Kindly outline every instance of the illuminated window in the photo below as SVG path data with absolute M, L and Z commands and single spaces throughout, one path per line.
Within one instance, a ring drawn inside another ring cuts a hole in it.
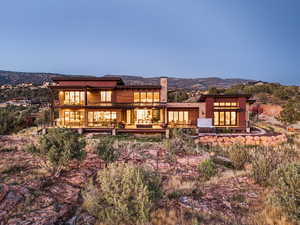
M 214 114 L 214 125 L 217 126 L 237 126 L 238 124 L 238 112 L 234 111 L 215 111 Z
M 231 124 L 233 125 L 237 125 L 237 113 L 235 112 L 231 112 Z
M 108 126 L 107 122 L 111 122 L 117 119 L 117 115 L 116 112 L 110 111 L 90 111 L 92 112 L 88 112 L 88 126 Z
M 111 102 L 112 95 L 112 91 L 100 91 L 101 102 Z
M 230 126 L 231 124 L 231 117 L 230 119 L 231 113 L 228 111 L 226 111 L 225 114 L 225 125 Z
M 65 126 L 74 127 L 78 127 L 83 126 L 84 122 L 84 115 L 83 111 L 64 111 L 63 117 L 64 123 Z
M 225 112 L 219 112 L 219 125 L 222 126 L 224 125 L 225 119 L 224 114 L 225 116 Z
M 152 122 L 152 110 L 146 109 L 139 109 L 135 110 L 135 123 L 138 124 L 151 124 Z
M 217 126 L 219 125 L 219 112 L 214 112 L 214 125 Z
M 174 116 L 173 118 L 174 112 L 169 111 L 168 114 L 168 118 L 169 122 L 174 122 Z
M 83 105 L 85 101 L 85 95 L 84 91 L 64 91 L 64 100 L 63 104 L 68 105 Z
M 134 92 L 134 102 L 140 102 L 140 92 Z
M 147 100 L 147 93 L 145 92 L 141 92 L 140 94 L 141 100 L 140 98 L 140 102 L 146 102 Z
M 154 102 L 160 102 L 160 93 L 158 92 L 154 92 Z
M 150 103 L 155 102 L 160 102 L 160 96 L 159 92 L 148 92 L 150 91 L 144 92 L 140 92 L 136 91 L 135 93 L 134 91 L 134 102 Z
M 233 108 L 237 108 L 238 106 L 238 102 L 214 102 L 214 108 L 220 109 L 227 108 L 225 109 L 229 108 L 227 109 Z
M 172 122 L 178 124 L 188 124 L 188 113 L 189 115 L 188 111 L 169 111 L 168 114 L 168 122 L 170 123 Z
M 147 102 L 153 102 L 153 93 L 151 92 L 147 92 Z

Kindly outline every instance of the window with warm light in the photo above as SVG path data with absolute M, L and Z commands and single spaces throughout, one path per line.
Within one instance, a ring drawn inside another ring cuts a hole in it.
M 83 111 L 64 111 L 63 118 L 65 127 L 66 126 L 75 127 L 79 126 L 83 126 L 84 120 L 84 115 Z
M 134 94 L 134 102 L 144 103 L 148 103 L 159 102 L 160 100 L 160 95 L 158 91 L 151 92 L 147 91 L 135 91 Z
M 172 122 L 178 124 L 188 124 L 188 120 L 189 112 L 187 111 L 169 111 L 168 114 L 168 122 L 170 123 Z
M 240 112 L 232 111 L 215 111 L 214 114 L 214 125 L 217 126 L 237 126 L 238 124 L 238 113 Z
M 225 101 L 223 102 L 214 102 L 214 125 L 217 126 L 237 126 L 238 124 L 238 117 L 239 113 L 238 111 L 239 107 L 239 103 L 237 102 L 233 102 Z
M 88 113 L 88 126 L 100 126 L 105 125 L 104 123 L 110 122 L 116 120 L 117 118 L 117 113 L 112 111 L 91 111 L 89 112 Z
M 112 91 L 100 91 L 101 102 L 111 102 L 112 96 Z
M 64 91 L 64 102 L 62 102 L 66 105 L 83 105 L 85 102 L 85 95 L 84 91 Z
M 233 108 L 237 108 L 239 106 L 238 102 L 214 102 L 214 108 L 221 109 L 230 108 L 228 109 Z

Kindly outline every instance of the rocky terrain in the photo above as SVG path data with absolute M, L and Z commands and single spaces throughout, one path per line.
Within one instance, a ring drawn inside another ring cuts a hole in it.
M 34 133 L 30 132 L 25 134 L 12 135 L 0 137 L 1 146 L 0 155 L 0 225 L 11 225 L 24 224 L 39 225 L 62 224 L 77 225 L 96 224 L 95 218 L 82 209 L 82 192 L 89 180 L 93 178 L 98 170 L 106 166 L 92 150 L 97 139 L 97 135 L 90 134 L 85 137 L 88 143 L 86 147 L 87 155 L 86 159 L 80 163 L 75 161 L 71 163 L 70 168 L 62 173 L 60 177 L 56 178 L 50 176 L 47 167 L 39 157 L 25 151 L 23 147 L 30 143 L 35 143 L 37 137 Z M 187 194 L 176 200 L 162 202 L 162 207 L 153 218 L 153 224 L 187 224 L 181 216 L 175 216 L 185 211 L 193 210 L 201 215 L 203 224 L 227 224 L 234 221 L 241 225 L 250 215 L 258 210 L 261 205 L 263 189 L 247 176 L 245 172 L 234 172 L 220 167 L 220 174 L 211 181 L 198 187 L 200 192 L 192 195 Z M 140 143 L 125 141 L 118 143 L 123 152 L 120 161 L 129 162 L 149 167 L 163 175 L 167 175 L 164 179 L 164 189 L 167 195 L 173 192 L 174 188 L 184 191 L 196 186 L 194 179 L 197 174 L 197 165 L 210 156 L 206 153 L 198 155 L 177 156 L 175 162 L 167 159 L 166 151 L 160 142 L 144 142 Z M 166 215 L 160 218 L 161 214 Z

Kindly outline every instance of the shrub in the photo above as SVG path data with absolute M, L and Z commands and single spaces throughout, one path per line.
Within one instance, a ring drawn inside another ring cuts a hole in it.
M 249 162 L 250 158 L 250 155 L 248 149 L 243 148 L 236 146 L 234 147 L 233 147 L 228 150 L 228 154 L 229 158 L 232 162 L 235 169 L 243 169 L 245 163 Z
M 56 171 L 54 176 L 58 176 L 62 168 L 68 165 L 70 161 L 74 159 L 81 160 L 85 157 L 85 153 L 84 149 L 85 145 L 85 140 L 81 139 L 79 134 L 68 129 L 64 129 L 56 128 L 57 129 L 52 129 L 46 134 L 41 137 L 39 141 L 38 153 L 43 156 L 46 156 L 46 158 L 50 163 L 51 167 Z
M 26 146 L 25 147 L 25 151 L 29 153 L 34 153 L 32 154 L 37 153 L 38 153 L 38 149 L 35 145 L 31 144 L 30 144 Z
M 113 138 L 105 137 L 106 138 L 102 138 L 100 142 L 97 144 L 95 152 L 97 153 L 99 157 L 107 163 L 113 162 L 117 160 L 120 154 L 118 150 L 113 146 L 114 142 L 114 140 Z
M 266 148 L 256 148 L 252 157 L 252 176 L 255 180 L 258 183 L 266 186 L 270 184 L 270 182 L 269 178 L 272 172 L 276 170 L 280 165 L 285 164 L 291 162 L 295 159 L 295 155 L 296 153 L 294 147 L 289 145 L 285 145 L 287 146 L 283 146 L 270 148 L 264 147 Z
M 33 125 L 33 120 L 31 114 L 31 108 L 25 109 L 27 108 L 22 107 L 8 106 L 10 107 L 0 108 L 0 135 L 5 135 L 20 131 L 21 130 L 25 128 L 29 127 Z
M 285 166 L 280 167 L 274 172 L 272 176 L 273 180 L 273 184 L 275 185 L 275 190 L 270 198 L 271 203 L 272 203 L 283 209 L 291 220 L 297 221 L 297 223 L 300 223 L 300 163 L 293 163 Z
M 217 169 L 216 164 L 210 159 L 208 159 L 199 164 L 198 169 L 198 170 L 200 174 L 200 178 L 206 181 L 217 174 Z
M 151 209 L 152 209 L 154 201 L 157 200 L 161 197 L 160 185 L 161 181 L 159 176 L 144 169 L 136 167 L 131 164 L 122 164 L 112 163 L 105 169 L 98 172 L 97 179 L 98 184 L 90 184 L 83 194 L 84 200 L 83 206 L 86 210 L 97 218 L 101 222 L 114 225 L 125 224 L 144 224 L 148 222 Z

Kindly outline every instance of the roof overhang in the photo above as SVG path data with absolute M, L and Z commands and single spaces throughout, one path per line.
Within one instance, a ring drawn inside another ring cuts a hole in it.
M 60 77 L 54 77 L 51 79 L 55 82 L 64 81 L 116 81 L 117 83 L 117 85 L 125 85 L 124 81 L 119 77 L 92 77 L 84 76 L 86 77 L 80 76 L 62 76 Z
M 248 102 L 249 100 L 252 96 L 253 95 L 243 94 L 209 94 L 205 95 L 201 95 L 199 99 L 200 102 L 204 102 L 207 98 L 246 98 Z

